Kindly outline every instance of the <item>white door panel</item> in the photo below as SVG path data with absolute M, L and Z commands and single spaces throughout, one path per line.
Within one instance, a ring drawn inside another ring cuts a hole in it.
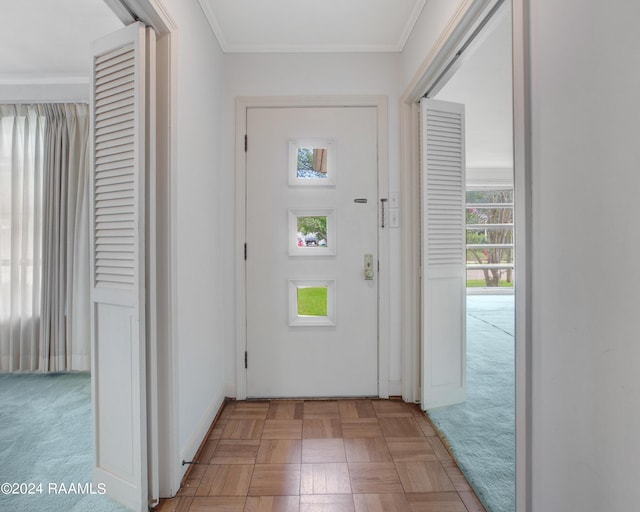
M 422 281 L 422 409 L 454 404 L 464 401 L 466 397 L 466 263 L 464 105 L 427 99 L 421 101 L 422 209 L 423 220 Z
M 372 280 L 364 279 L 364 255 L 371 254 L 377 268 L 377 114 L 375 108 L 358 107 L 354 108 L 249 108 L 247 116 L 248 147 L 247 158 L 247 349 L 248 353 L 247 394 L 252 397 L 307 396 L 369 396 L 377 394 L 377 272 Z M 334 186 L 302 186 L 290 183 L 290 148 L 292 141 L 329 141 L 330 150 L 335 151 Z M 315 211 L 335 220 L 335 229 L 328 231 L 326 256 L 317 248 L 312 248 L 313 253 L 299 255 L 291 249 L 295 228 L 290 228 L 292 215 L 306 216 L 305 211 L 312 217 Z M 335 316 L 322 326 L 306 325 L 308 318 L 292 321 L 292 303 L 295 311 L 296 291 L 300 285 L 328 285 L 330 304 L 334 300 Z
M 91 138 L 92 142 L 91 205 L 91 254 L 92 394 L 94 414 L 95 456 L 94 482 L 104 484 L 108 496 L 137 511 L 148 510 L 146 378 L 145 271 L 145 29 L 142 24 L 136 23 L 94 42 L 93 51 Z

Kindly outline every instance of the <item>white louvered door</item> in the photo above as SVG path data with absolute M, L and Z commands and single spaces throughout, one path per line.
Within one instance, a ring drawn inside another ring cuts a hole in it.
M 466 397 L 466 257 L 464 105 L 423 98 L 421 105 L 422 254 L 422 409 L 461 403 Z
M 143 24 L 136 23 L 93 43 L 92 102 L 91 244 L 92 358 L 92 394 L 94 413 L 95 458 L 94 483 L 103 483 L 108 496 L 137 511 L 148 510 L 145 331 L 145 31 Z

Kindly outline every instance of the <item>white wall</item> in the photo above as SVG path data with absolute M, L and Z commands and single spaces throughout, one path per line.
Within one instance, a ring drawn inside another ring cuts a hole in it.
M 181 459 L 192 459 L 224 398 L 224 352 L 222 306 L 232 290 L 223 288 L 222 275 L 226 272 L 222 265 L 221 252 L 226 242 L 223 235 L 221 203 L 225 192 L 221 188 L 221 173 L 220 160 L 222 125 L 223 58 L 221 51 L 196 1 L 166 0 L 167 7 L 178 28 L 177 44 L 178 52 L 177 87 L 177 140 L 173 216 L 177 235 L 173 241 L 175 253 L 174 328 L 174 362 L 177 366 L 178 448 L 180 460 L 175 461 L 175 471 L 179 478 L 188 466 L 180 466 Z
M 533 215 L 533 457 L 533 508 L 534 512 L 619 511 L 634 509 L 640 501 L 640 437 L 640 346 L 637 328 L 640 280 L 637 258 L 640 248 L 637 225 L 640 182 L 640 101 L 640 32 L 636 26 L 640 15 L 640 3 L 632 0 L 614 0 L 607 2 L 576 0 L 531 0 Z
M 239 96 L 326 95 L 387 95 L 389 103 L 389 151 L 390 191 L 399 191 L 399 122 L 398 115 L 400 62 L 398 54 L 226 54 L 225 59 L 225 111 L 224 120 L 225 132 L 223 160 L 224 175 L 221 186 L 226 191 L 222 209 L 230 213 L 234 211 L 234 154 L 235 98 Z M 393 228 L 390 232 L 391 244 L 391 338 L 390 387 L 391 394 L 400 394 L 400 368 L 399 288 L 399 230 Z M 228 325 L 227 369 L 235 369 L 234 338 L 233 325 Z M 225 249 L 223 264 L 224 268 L 233 268 L 234 256 L 233 247 L 229 246 Z M 224 239 L 233 239 L 234 225 L 230 223 L 225 226 Z M 233 318 L 233 302 L 228 300 L 224 314 L 225 318 Z M 231 370 L 228 376 L 228 388 L 235 391 L 235 375 Z M 225 288 L 232 288 L 234 276 L 230 272 L 226 278 Z

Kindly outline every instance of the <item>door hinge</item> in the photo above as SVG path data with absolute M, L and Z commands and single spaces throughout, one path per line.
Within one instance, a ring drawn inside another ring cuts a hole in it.
M 244 361 L 245 369 L 249 368 L 248 367 L 248 353 L 246 350 L 244 356 Z
M 247 152 L 248 150 L 248 138 L 247 134 L 245 134 L 244 139 L 244 151 Z
M 247 258 L 247 243 L 245 243 L 244 246 L 244 259 L 246 262 Z

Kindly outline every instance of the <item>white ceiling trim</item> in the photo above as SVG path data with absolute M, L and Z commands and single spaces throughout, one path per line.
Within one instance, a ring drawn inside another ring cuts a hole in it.
M 396 43 L 392 44 L 272 44 L 230 44 L 227 39 L 218 19 L 210 5 L 206 0 L 197 0 L 221 48 L 224 53 L 336 53 L 401 52 L 405 45 L 425 5 L 428 0 L 418 0 L 415 4 Z
M 414 8 L 409 17 L 406 24 L 404 29 L 398 42 L 398 48 L 396 51 L 400 52 L 403 51 L 405 45 L 427 1 L 428 0 L 421 0 L 415 4 Z
M 217 18 L 213 12 L 209 4 L 204 0 L 198 0 L 198 3 L 203 11 L 208 22 L 213 31 L 214 35 L 217 39 L 220 46 L 223 52 L 228 53 L 229 45 L 224 36 L 224 34 L 218 22 Z

